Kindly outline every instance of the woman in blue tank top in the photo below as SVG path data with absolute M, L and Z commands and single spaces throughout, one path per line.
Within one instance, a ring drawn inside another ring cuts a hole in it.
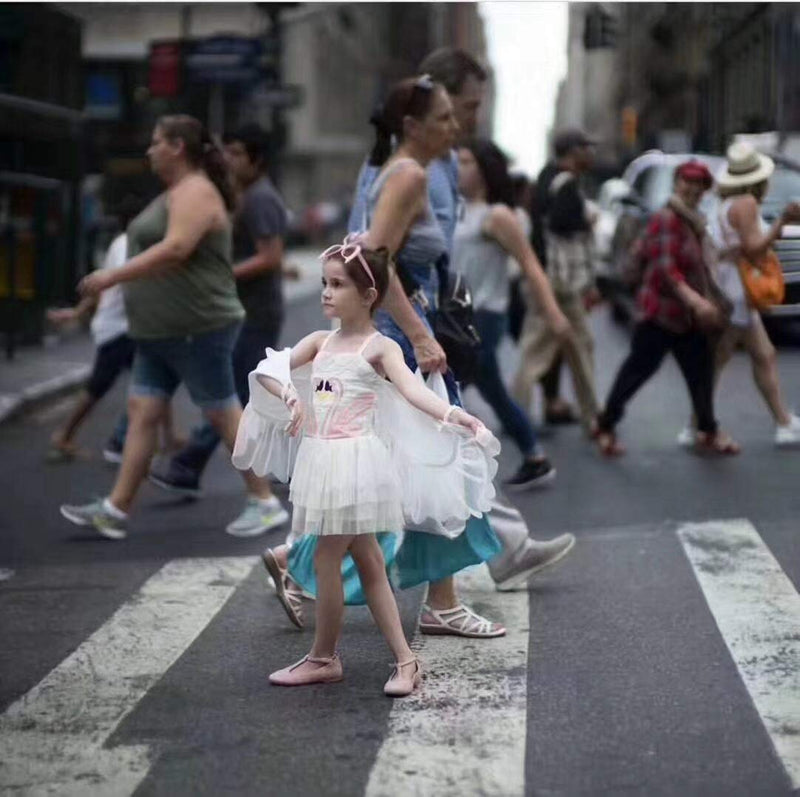
M 375 318 L 375 327 L 401 345 L 408 367 L 426 372 L 443 372 L 452 404 L 461 404 L 458 388 L 452 373 L 447 370 L 446 355 L 433 336 L 433 321 L 438 298 L 437 266 L 447 255 L 447 242 L 428 201 L 426 167 L 431 160 L 452 151 L 458 127 L 449 97 L 443 87 L 426 76 L 401 81 L 392 88 L 380 113 L 371 120 L 376 129 L 376 141 L 369 164 L 382 167 L 368 194 L 364 221 L 369 247 L 388 247 L 398 266 L 419 288 L 408 297 L 397 274 L 393 274 L 387 295 Z M 420 621 L 421 632 L 490 638 L 505 634 L 505 628 L 482 617 L 458 601 L 452 575 L 469 566 L 486 561 L 500 552 L 500 544 L 485 517 L 471 518 L 462 534 L 453 540 L 426 534 L 407 534 L 399 550 L 392 550 L 392 534 L 384 534 L 381 541 L 393 584 L 401 589 L 427 582 L 430 588 Z M 312 593 L 315 587 L 313 566 L 314 538 L 301 539 L 290 548 L 289 571 L 293 580 Z M 365 603 L 353 562 L 346 561 L 343 570 L 346 603 Z M 293 622 L 301 624 L 299 601 L 288 596 L 282 601 Z M 283 583 L 277 587 L 280 595 L 286 595 Z

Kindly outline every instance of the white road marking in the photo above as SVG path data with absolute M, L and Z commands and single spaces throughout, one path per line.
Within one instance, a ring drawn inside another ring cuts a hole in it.
M 751 523 L 746 520 L 727 520 L 684 525 L 678 531 L 678 535 L 725 642 L 794 788 L 800 787 L 800 596 Z
M 233 557 L 229 558 L 173 560 L 156 573 L 108 621 L 0 717 L 0 786 L 4 793 L 85 797 L 132 794 L 147 774 L 152 763 L 147 746 L 104 748 L 104 743 L 145 694 L 155 685 L 215 616 L 258 560 L 254 557 Z
M 395 797 L 400 794 L 418 797 L 522 796 L 524 792 L 526 733 L 529 620 L 527 591 L 497 593 L 485 567 L 460 574 L 457 585 L 465 603 L 507 627 L 508 636 L 490 641 L 416 635 L 411 645 L 420 656 L 427 673 L 420 690 L 410 697 L 394 701 L 387 733 L 372 769 L 365 797 Z

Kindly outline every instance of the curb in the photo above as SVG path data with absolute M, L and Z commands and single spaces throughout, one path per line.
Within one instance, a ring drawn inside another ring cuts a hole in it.
M 91 364 L 86 364 L 72 369 L 48 380 L 31 385 L 14 394 L 0 394 L 0 426 L 34 404 L 80 387 L 88 378 L 92 370 Z M 301 302 L 320 292 L 320 286 L 315 282 L 297 284 L 285 283 L 285 300 L 287 307 Z

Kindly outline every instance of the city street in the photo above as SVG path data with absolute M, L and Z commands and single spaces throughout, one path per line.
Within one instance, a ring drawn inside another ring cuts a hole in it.
M 0 794 L 113 795 L 447 796 L 585 795 L 788 795 L 800 787 L 800 452 L 775 450 L 772 426 L 743 354 L 738 354 L 724 375 L 718 399 L 718 418 L 744 448 L 739 458 L 709 459 L 681 450 L 674 442 L 689 413 L 685 387 L 672 360 L 638 395 L 618 430 L 629 454 L 617 461 L 604 461 L 574 426 L 546 432 L 541 439 L 559 472 L 552 487 L 512 496 L 538 538 L 573 531 L 579 541 L 565 561 L 531 579 L 529 592 L 497 593 L 483 566 L 462 575 L 464 596 L 476 610 L 508 625 L 508 637 L 493 641 L 415 635 L 422 589 L 398 595 L 405 627 L 428 672 L 419 693 L 394 703 L 382 695 L 391 657 L 365 607 L 347 609 L 341 651 L 345 682 L 294 690 L 268 686 L 266 675 L 306 654 L 313 634 L 313 604 L 303 633 L 288 623 L 259 561 L 260 550 L 283 540 L 285 529 L 251 540 L 228 537 L 223 529 L 243 505 L 242 481 L 220 449 L 205 476 L 203 498 L 193 502 L 177 500 L 148 483 L 142 490 L 126 541 L 109 542 L 64 521 L 57 506 L 106 494 L 114 475 L 99 453 L 124 398 L 125 384 L 118 384 L 79 436 L 87 455 L 72 464 L 44 465 L 49 435 L 68 410 L 72 398 L 63 396 L 0 427 L 0 482 L 7 494 L 0 510 L 0 564 L 16 572 L 0 589 Z M 627 349 L 628 332 L 612 323 L 605 306 L 595 313 L 598 390 L 603 398 Z M 283 333 L 286 346 L 323 324 L 316 296 L 295 303 Z M 781 350 L 780 369 L 788 404 L 800 409 L 800 350 Z M 176 417 L 184 434 L 198 417 L 182 390 L 176 401 Z M 512 443 L 505 438 L 499 476 L 509 476 L 519 463 Z M 466 391 L 467 406 L 493 420 L 474 392 Z M 514 350 L 505 343 L 507 376 L 514 368 Z

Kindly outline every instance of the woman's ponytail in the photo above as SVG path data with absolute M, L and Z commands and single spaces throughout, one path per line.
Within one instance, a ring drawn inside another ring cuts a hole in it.
M 375 142 L 369 158 L 369 164 L 375 166 L 381 166 L 387 161 L 391 154 L 392 150 L 392 134 L 386 120 L 383 106 L 378 106 L 373 112 L 370 118 L 370 123 L 375 129 Z

